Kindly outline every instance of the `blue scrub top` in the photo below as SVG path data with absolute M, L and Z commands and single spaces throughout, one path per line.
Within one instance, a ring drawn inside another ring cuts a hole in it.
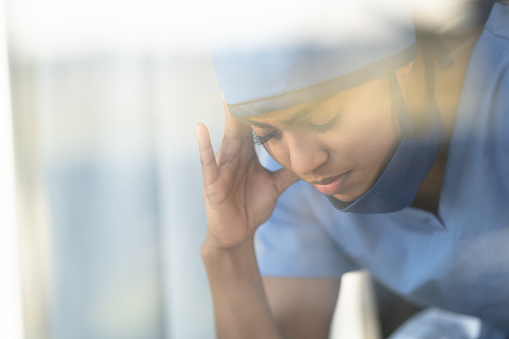
M 365 214 L 343 213 L 334 209 L 327 198 L 307 183 L 301 181 L 291 187 L 282 195 L 272 216 L 257 232 L 256 247 L 261 274 L 269 276 L 300 277 L 319 277 L 338 276 L 355 269 L 368 269 L 379 282 L 409 300 L 422 305 L 434 306 L 482 318 L 484 322 L 509 334 L 509 6 L 496 3 L 470 58 L 455 119 L 437 217 L 433 213 L 410 207 L 397 212 L 382 214 Z M 265 164 L 274 170 L 278 165 L 269 158 Z

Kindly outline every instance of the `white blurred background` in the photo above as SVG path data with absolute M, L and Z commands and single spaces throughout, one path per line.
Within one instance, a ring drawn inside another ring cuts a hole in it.
M 211 299 L 199 251 L 206 227 L 201 187 L 201 174 L 195 139 L 195 123 L 200 120 L 209 126 L 215 147 L 219 145 L 223 121 L 221 98 L 209 53 L 207 27 L 224 14 L 234 1 L 94 0 L 4 0 L 6 18 L 0 18 L 0 24 L 7 28 L 8 48 L 0 46 L 9 57 L 10 85 L 17 174 L 18 217 L 25 334 L 26 339 L 194 339 L 214 337 Z M 422 0 L 422 24 L 434 28 L 461 21 L 464 13 L 457 10 L 464 1 L 443 2 Z
M 213 73 L 206 36 L 197 13 L 190 4 L 162 1 L 110 1 L 17 0 L 6 2 L 13 115 L 16 146 L 26 337 L 39 339 L 188 338 L 213 338 L 212 308 L 206 279 L 199 255 L 199 248 L 206 228 L 201 187 L 201 177 L 195 139 L 195 121 L 202 121 L 209 125 L 217 142 L 220 138 L 223 112 L 219 89 Z

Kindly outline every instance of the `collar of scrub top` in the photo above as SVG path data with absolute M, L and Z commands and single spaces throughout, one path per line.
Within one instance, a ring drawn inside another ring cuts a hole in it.
M 215 71 L 229 111 L 234 117 L 246 117 L 284 109 L 289 107 L 330 97 L 336 93 L 356 86 L 395 71 L 415 59 L 416 51 L 416 38 L 411 17 L 411 6 L 409 0 L 391 0 L 387 3 L 397 4 L 397 8 L 384 9 L 375 7 L 385 2 L 370 0 L 358 0 L 354 2 L 339 1 L 339 6 L 329 10 L 324 6 L 313 14 L 319 18 L 308 18 L 305 13 L 297 22 L 295 30 L 300 33 L 292 32 L 292 25 L 286 34 L 274 31 L 277 38 L 271 39 L 271 34 L 266 33 L 267 20 L 260 19 L 260 23 L 265 29 L 262 37 L 257 37 L 257 31 L 249 28 L 244 41 L 242 34 L 237 32 L 237 40 L 213 39 L 211 49 Z M 325 29 L 303 28 L 299 26 L 301 22 L 320 22 L 320 15 L 328 11 L 335 11 L 338 20 L 323 19 L 328 23 Z M 352 20 L 348 18 L 350 12 L 341 10 L 343 6 L 357 7 L 362 3 L 365 7 L 358 11 L 366 20 Z M 231 30 L 242 30 L 236 26 Z M 395 17 L 394 12 L 400 13 Z

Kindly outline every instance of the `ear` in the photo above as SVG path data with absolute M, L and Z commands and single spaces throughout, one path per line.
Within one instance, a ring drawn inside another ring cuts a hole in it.
M 395 71 L 396 76 L 400 85 L 400 86 L 405 87 L 405 83 L 409 81 L 412 77 L 412 73 L 415 73 L 416 69 L 415 66 L 416 64 L 415 59 L 407 64 L 400 68 Z
M 396 76 L 404 97 L 408 104 L 409 97 L 409 93 L 415 93 L 420 88 L 418 79 L 419 67 L 418 68 L 419 63 L 414 60 L 400 68 L 395 71 Z
M 425 88 L 422 85 L 426 83 L 422 81 L 425 80 L 426 65 L 425 60 L 422 49 L 418 44 L 417 47 L 415 59 L 402 67 L 396 70 L 395 72 L 399 83 L 405 96 L 406 96 L 409 90 L 413 92 L 417 90 L 418 92 L 421 88 Z
M 396 75 L 398 75 L 398 73 L 401 73 L 401 75 L 405 75 L 410 73 L 413 69 L 415 62 L 415 60 L 412 60 L 412 61 L 397 70 L 396 71 Z

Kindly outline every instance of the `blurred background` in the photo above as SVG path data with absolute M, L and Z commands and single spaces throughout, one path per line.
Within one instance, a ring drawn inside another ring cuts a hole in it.
M 6 2 L 8 45 L 16 157 L 26 338 L 83 339 L 144 338 L 213 338 L 212 310 L 208 287 L 199 252 L 206 225 L 201 187 L 201 174 L 195 139 L 195 123 L 200 120 L 208 125 L 217 142 L 221 136 L 223 110 L 219 88 L 214 76 L 206 34 L 199 23 L 201 19 L 190 4 L 151 0 L 104 1 L 16 0 Z
M 214 337 L 211 299 L 199 252 L 206 225 L 201 187 L 201 173 L 195 139 L 195 122 L 202 121 L 209 127 L 216 150 L 221 138 L 223 111 L 220 93 L 210 58 L 206 22 L 225 9 L 227 2 L 140 0 L 4 0 L 5 18 L 0 18 L 0 23 L 6 27 L 7 47 L 3 52 L 8 56 L 17 178 L 18 219 L 25 337 L 29 339 L 181 339 Z M 426 14 L 430 27 L 460 21 L 463 14 L 455 16 L 442 8 Z

